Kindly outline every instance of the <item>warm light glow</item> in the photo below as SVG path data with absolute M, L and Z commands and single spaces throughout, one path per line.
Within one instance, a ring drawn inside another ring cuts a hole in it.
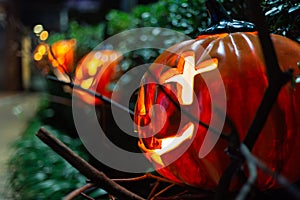
M 35 34 L 38 34 L 42 32 L 43 30 L 43 26 L 40 24 L 38 24 L 34 26 L 33 31 Z
M 179 100 L 182 105 L 188 105 L 192 104 L 193 100 L 194 78 L 197 74 L 199 74 L 211 71 L 217 68 L 218 62 L 218 60 L 214 58 L 200 63 L 199 65 L 195 67 L 195 56 L 194 52 L 186 52 L 187 56 L 185 58 L 185 54 L 183 54 L 185 62 L 184 63 L 183 73 L 181 74 L 176 75 L 166 80 L 165 83 L 174 82 L 179 83 L 182 87 L 181 96 L 180 94 Z
M 34 57 L 33 57 L 35 61 L 40 61 L 41 60 L 43 56 L 38 52 L 37 51 L 34 55 Z
M 161 139 L 161 147 L 160 149 L 150 150 L 151 157 L 157 164 L 164 165 L 164 164 L 161 158 L 162 155 L 167 153 L 173 150 L 178 148 L 180 145 L 189 140 L 191 140 L 194 132 L 194 125 L 193 123 L 189 123 L 183 132 L 181 136 L 178 136 Z
M 43 56 L 47 54 L 47 45 L 42 43 L 38 45 L 35 50 L 33 55 L 33 59 L 36 61 L 40 61 L 43 57 Z
M 74 82 L 82 87 L 82 88 L 92 90 L 90 91 L 96 92 L 103 95 L 107 97 L 111 97 L 112 91 L 108 88 L 111 80 L 112 82 L 115 75 L 117 66 L 118 66 L 119 62 L 122 57 L 120 53 L 116 51 L 112 50 L 95 50 L 83 57 L 76 68 L 74 79 Z M 96 104 L 101 104 L 102 102 L 101 100 L 96 98 L 92 95 L 88 95 L 85 93 L 78 91 L 80 90 L 75 90 L 75 94 L 79 96 L 82 100 L 89 104 L 95 105 Z
M 62 56 L 58 57 L 57 57 L 56 61 L 61 64 L 64 63 L 65 63 L 65 57 L 60 57 Z
M 193 133 L 194 129 L 194 124 L 190 123 L 187 128 L 186 128 L 181 136 L 172 137 L 168 138 L 161 139 L 161 149 L 158 149 L 154 150 L 157 154 L 161 155 L 172 150 L 176 148 L 185 141 L 192 138 Z
M 37 52 L 38 50 L 39 54 L 44 55 L 45 54 L 47 50 L 46 45 L 42 44 L 41 44 L 37 47 Z
M 73 65 L 74 53 L 76 44 L 76 40 L 74 39 L 70 39 L 72 40 L 63 40 L 56 42 L 50 46 L 51 50 L 50 52 L 49 50 L 48 57 L 48 58 L 51 63 L 53 67 L 57 67 L 59 71 L 63 73 L 67 73 L 72 72 L 74 66 Z
M 146 115 L 145 99 L 145 91 L 144 86 L 141 86 L 140 91 L 139 97 L 139 101 L 137 103 L 138 107 L 139 115 Z
M 52 60 L 51 64 L 52 64 L 53 67 L 58 67 L 59 65 L 59 64 L 56 60 Z
M 42 31 L 40 34 L 40 40 L 44 41 L 47 40 L 48 36 L 49 36 L 48 31 Z
M 89 89 L 92 84 L 94 80 L 93 76 L 92 78 L 88 78 L 88 79 L 82 81 L 81 86 L 81 87 L 85 89 Z
M 103 63 L 99 60 L 94 59 L 92 60 L 89 62 L 88 62 L 87 66 L 88 64 L 88 74 L 91 76 L 97 75 L 96 74 L 98 70 L 98 66 L 99 68 L 102 64 Z
M 110 58 L 106 55 L 103 55 L 101 58 L 102 61 L 107 62 L 109 59 Z

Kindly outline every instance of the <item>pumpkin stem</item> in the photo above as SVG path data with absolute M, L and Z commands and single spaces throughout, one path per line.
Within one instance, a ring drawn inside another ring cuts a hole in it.
M 232 19 L 227 13 L 224 7 L 220 3 L 215 0 L 207 0 L 205 3 L 208 13 L 210 16 L 211 21 L 211 25 L 219 24 L 222 21 L 232 21 Z
M 254 24 L 249 22 L 235 20 L 230 17 L 227 13 L 224 7 L 216 0 L 206 0 L 205 4 L 211 19 L 211 22 L 210 27 L 200 32 L 201 35 L 210 34 L 226 33 L 243 32 L 251 32 L 256 30 Z

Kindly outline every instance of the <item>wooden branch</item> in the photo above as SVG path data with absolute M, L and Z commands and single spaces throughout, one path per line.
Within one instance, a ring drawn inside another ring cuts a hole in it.
M 257 166 L 259 168 L 264 172 L 269 175 L 280 184 L 291 194 L 296 198 L 294 199 L 300 199 L 300 190 L 295 186 L 288 181 L 284 176 L 277 173 L 268 168 L 263 162 L 253 155 L 252 155 L 244 144 L 241 144 L 244 150 L 243 151 L 243 152 L 248 154 L 247 157 L 248 162 L 250 162 Z
M 88 89 L 83 88 L 79 85 L 75 84 L 72 82 L 67 82 L 60 80 L 57 77 L 49 75 L 47 77 L 48 80 L 59 83 L 59 84 L 66 85 L 74 89 L 77 89 L 86 93 L 89 95 L 94 96 L 98 99 L 102 100 L 103 102 L 108 103 L 122 110 L 127 112 L 131 115 L 133 116 L 134 115 L 134 111 L 111 99 L 103 95 L 96 92 L 92 91 Z
M 121 186 L 107 177 L 104 173 L 99 171 L 84 160 L 64 144 L 56 138 L 48 131 L 44 128 L 41 128 L 35 135 L 40 139 L 68 162 L 82 174 L 92 181 L 94 184 L 120 199 L 137 200 L 143 200 L 145 199 L 129 191 L 125 188 Z
M 150 200 L 155 200 L 156 196 L 157 197 L 171 188 L 175 186 L 175 184 L 172 184 L 168 186 L 163 189 L 157 193 L 152 197 L 151 198 Z
M 150 192 L 147 197 L 147 199 L 151 199 L 155 193 L 160 183 L 160 181 L 156 181 Z
M 95 199 L 91 197 L 84 193 L 80 193 L 81 196 L 88 200 L 95 200 Z
M 149 178 L 155 179 L 161 182 L 164 182 L 174 184 L 175 182 L 165 178 L 151 174 L 152 173 L 147 173 L 141 176 L 130 178 L 115 179 L 111 179 L 114 180 L 116 182 L 127 182 L 138 181 L 143 180 Z M 181 185 L 178 183 L 178 184 L 176 183 L 177 185 Z
M 257 111 L 254 119 L 252 123 L 244 140 L 244 143 L 248 148 L 251 151 L 265 123 L 273 105 L 276 100 L 279 93 L 281 89 L 286 83 L 292 79 L 293 75 L 293 71 L 282 72 L 278 63 L 276 54 L 268 29 L 267 23 L 263 13 L 260 6 L 260 1 L 256 0 L 248 1 L 248 5 L 252 19 L 253 19 L 257 29 L 259 30 L 258 34 L 262 49 L 264 57 L 266 69 L 269 85 L 266 91 L 262 101 Z
M 86 190 L 91 188 L 95 186 L 94 184 L 90 183 L 87 184 L 73 191 L 67 195 L 64 199 L 65 200 L 71 200 L 78 196 L 79 195 L 83 192 L 86 191 Z
M 247 181 L 240 190 L 237 196 L 236 195 L 236 200 L 242 200 L 246 199 L 251 190 L 251 189 L 257 178 L 257 167 L 255 162 L 253 162 L 252 157 L 252 155 L 248 148 L 247 148 L 245 144 L 242 143 L 240 148 L 241 152 L 245 159 L 246 160 L 249 172 L 249 177 Z

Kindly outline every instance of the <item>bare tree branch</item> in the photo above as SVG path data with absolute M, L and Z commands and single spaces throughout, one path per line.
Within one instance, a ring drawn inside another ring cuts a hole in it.
M 175 184 L 172 184 L 168 186 L 163 189 L 154 195 L 150 200 L 155 200 L 156 196 L 157 197 L 171 188 L 175 186 Z
M 244 157 L 246 160 L 248 166 L 249 172 L 249 177 L 247 181 L 240 190 L 236 198 L 236 200 L 245 200 L 250 191 L 252 186 L 256 180 L 257 178 L 257 173 L 256 164 L 257 163 L 253 162 L 252 155 L 248 148 L 242 143 L 240 147 L 241 152 Z
M 45 128 L 41 128 L 36 134 L 40 139 L 68 162 L 82 174 L 92 181 L 96 185 L 101 188 L 105 190 L 109 193 L 121 199 L 136 200 L 143 200 L 145 199 L 129 191 L 125 188 L 121 186 L 109 178 L 102 172 L 100 172 L 76 154 L 69 148 L 64 144 L 52 135 Z
M 66 85 L 74 89 L 77 89 L 81 91 L 85 92 L 89 95 L 94 96 L 98 99 L 99 99 L 114 106 L 115 106 L 120 109 L 127 112 L 132 115 L 134 115 L 134 111 L 133 111 L 119 103 L 103 95 L 96 92 L 92 91 L 88 89 L 82 88 L 82 87 L 78 85 L 73 83 L 74 82 L 66 82 L 58 79 L 54 76 L 52 76 L 48 75 L 47 78 L 48 79 L 55 82 L 59 83 L 63 85 Z
M 152 198 L 156 191 L 160 183 L 160 181 L 156 181 L 150 192 L 147 197 L 147 199 L 148 199 Z
M 71 200 L 78 196 L 79 195 L 83 192 L 86 191 L 86 190 L 91 188 L 95 186 L 94 184 L 90 183 L 87 184 L 73 191 L 67 195 L 64 199 L 65 200 Z
M 159 181 L 169 183 L 174 184 L 174 181 L 172 181 L 168 179 L 158 176 L 154 175 L 150 173 L 147 173 L 143 175 L 138 177 L 128 178 L 116 179 L 112 179 L 116 182 L 125 182 L 138 181 L 143 180 L 149 178 L 155 179 Z M 180 185 L 179 183 L 178 185 Z
M 244 154 L 248 163 L 250 162 L 253 166 L 253 164 L 257 167 L 264 171 L 267 175 L 268 174 L 286 189 L 291 194 L 298 199 L 300 199 L 300 190 L 292 184 L 283 176 L 279 174 L 274 172 L 270 169 L 261 161 L 252 154 L 251 153 L 246 146 L 247 145 L 241 144 L 241 150 L 243 154 L 243 156 Z
M 95 199 L 89 196 L 84 193 L 80 193 L 81 196 L 88 200 L 95 200 Z
M 248 5 L 251 16 L 258 30 L 258 35 L 263 53 L 265 62 L 266 69 L 268 77 L 269 85 L 266 91 L 262 101 L 257 111 L 254 119 L 252 123 L 244 140 L 244 143 L 249 149 L 251 151 L 265 123 L 273 105 L 277 98 L 278 94 L 283 86 L 292 79 L 293 71 L 282 72 L 278 63 L 277 58 L 273 44 L 271 40 L 267 25 L 266 20 L 260 6 L 260 1 L 256 0 L 249 0 Z

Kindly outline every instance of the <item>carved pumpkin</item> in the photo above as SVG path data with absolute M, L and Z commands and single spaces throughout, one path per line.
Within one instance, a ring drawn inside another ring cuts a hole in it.
M 117 74 L 117 67 L 119 62 L 122 57 L 120 53 L 116 51 L 112 50 L 102 50 L 100 51 L 93 51 L 89 53 L 89 54 L 82 58 L 77 67 L 74 78 L 74 83 L 82 87 L 82 88 L 90 90 L 98 93 L 110 98 L 113 90 L 109 88 L 110 83 L 116 78 Z M 87 103 L 92 105 L 96 104 L 100 104 L 102 101 L 96 98 L 92 95 L 86 93 L 75 88 L 75 93 L 83 100 Z
M 220 138 L 210 152 L 203 158 L 199 158 L 199 151 L 205 137 L 208 133 L 207 128 L 195 124 L 188 115 L 183 114 L 176 106 L 176 102 L 190 114 L 195 115 L 195 110 L 200 109 L 197 117 L 202 123 L 209 124 L 214 120 L 218 122 L 218 118 L 212 119 L 212 107 L 221 108 L 225 105 L 212 104 L 211 95 L 220 93 L 223 83 L 225 88 L 227 112 L 225 113 L 230 122 L 225 121 L 223 132 L 230 132 L 233 123 L 242 141 L 249 128 L 267 87 L 268 83 L 261 46 L 256 31 L 252 31 L 249 23 L 240 22 L 229 20 L 231 24 L 223 20 L 219 23 L 213 21 L 213 26 L 207 32 L 193 40 L 185 41 L 172 47 L 161 54 L 154 63 L 172 67 L 168 69 L 153 65 L 143 77 L 135 112 L 135 120 L 140 139 L 139 146 L 160 174 L 173 181 L 207 189 L 215 189 L 224 170 L 230 162 L 229 156 L 223 151 L 228 147 L 228 143 Z M 277 100 L 253 149 L 252 153 L 265 162 L 270 169 L 284 175 L 292 182 L 299 180 L 300 176 L 300 121 L 300 84 L 293 90 L 290 84 L 286 84 L 280 92 Z M 283 71 L 292 68 L 295 75 L 300 73 L 296 63 L 300 61 L 300 44 L 282 36 L 272 34 L 271 38 L 274 44 L 280 66 Z M 262 190 L 277 187 L 274 179 L 258 170 L 257 187 Z M 169 163 L 170 159 L 177 155 L 179 149 L 188 142 L 192 142 L 185 152 L 173 162 Z M 164 108 L 167 112 L 152 112 L 151 107 L 157 104 Z M 223 82 L 214 79 L 214 71 L 219 69 Z M 240 185 L 237 181 L 230 189 L 237 189 Z M 209 83 L 202 78 L 203 74 L 210 79 Z M 241 25 L 245 29 L 245 24 L 247 32 L 242 32 Z M 162 126 L 161 119 L 167 119 Z M 178 126 L 181 119 L 183 126 Z M 156 80 L 158 84 L 150 83 Z M 245 166 L 245 175 L 248 170 Z M 186 82 L 193 87 L 188 87 Z M 195 99 L 191 94 L 195 93 Z M 158 131 L 156 127 L 162 127 Z M 227 33 L 229 29 L 231 33 Z
M 60 72 L 69 74 L 73 71 L 74 67 L 74 53 L 76 45 L 76 41 L 75 39 L 71 39 L 69 40 L 61 40 L 54 43 L 50 46 L 48 54 L 48 58 L 51 63 L 53 67 L 57 68 Z

